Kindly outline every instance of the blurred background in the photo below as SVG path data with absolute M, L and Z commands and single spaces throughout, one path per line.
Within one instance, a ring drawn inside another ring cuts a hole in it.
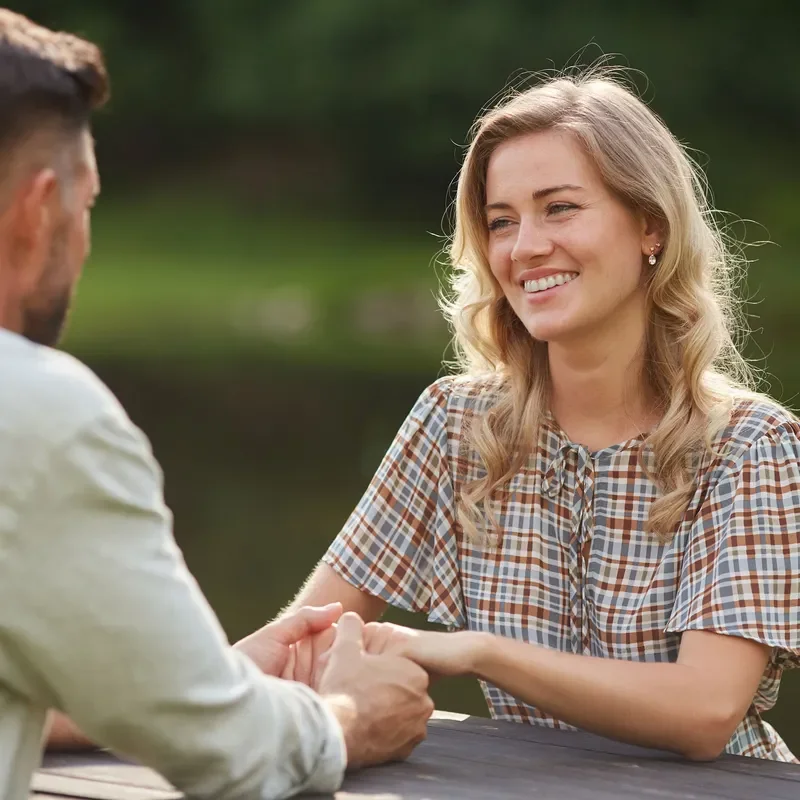
M 271 618 L 294 594 L 358 500 L 418 392 L 439 375 L 449 339 L 435 303 L 451 188 L 469 126 L 481 108 L 523 73 L 591 62 L 604 53 L 645 74 L 635 76 L 644 97 L 706 168 L 718 206 L 734 215 L 733 234 L 755 245 L 746 290 L 753 335 L 748 352 L 766 372 L 768 391 L 795 408 L 800 388 L 799 266 L 800 232 L 800 74 L 796 66 L 800 8 L 793 1 L 760 3 L 672 0 L 665 2 L 541 3 L 519 0 L 28 0 L 12 6 L 46 26 L 77 32 L 100 44 L 107 56 L 115 96 L 95 125 L 104 192 L 94 216 L 94 250 L 83 279 L 66 346 L 103 376 L 150 438 L 164 471 L 179 544 L 230 636 L 235 639 Z M 800 675 L 789 674 L 772 721 L 800 755 Z M 438 707 L 482 715 L 486 708 L 475 683 L 464 680 L 437 687 Z M 394 613 L 393 619 L 425 624 Z

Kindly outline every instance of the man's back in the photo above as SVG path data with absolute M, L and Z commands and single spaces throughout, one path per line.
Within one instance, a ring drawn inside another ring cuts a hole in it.
M 4 378 L 0 390 L 0 797 L 26 798 L 31 772 L 37 766 L 46 708 L 59 708 L 78 720 L 89 736 L 153 766 L 175 782 L 200 796 L 251 797 L 282 796 L 296 786 L 334 788 L 340 779 L 345 757 L 337 723 L 311 690 L 262 675 L 247 658 L 231 651 L 217 622 L 185 567 L 170 533 L 170 516 L 162 498 L 161 475 L 147 442 L 106 387 L 88 369 L 69 356 L 31 344 L 18 335 L 0 329 L 0 361 Z
M 0 329 L 0 362 L 3 378 L 0 387 L 0 795 L 6 797 L 22 796 L 27 790 L 30 774 L 38 765 L 46 707 L 59 703 L 26 662 L 25 646 L 29 635 L 36 637 L 44 617 L 49 625 L 59 604 L 44 600 L 56 587 L 50 583 L 35 585 L 27 563 L 29 550 L 19 537 L 32 534 L 42 537 L 57 535 L 57 519 L 51 528 L 29 531 L 23 525 L 31 505 L 37 504 L 37 484 L 44 478 L 53 453 L 75 436 L 79 429 L 108 414 L 124 420 L 125 414 L 111 393 L 86 367 L 64 353 L 35 345 L 19 335 Z M 23 602 L 15 587 L 22 582 L 39 595 L 41 601 L 32 607 Z M 57 564 L 39 563 L 36 570 L 42 579 L 55 567 L 54 584 L 65 578 Z M 45 544 L 37 550 L 45 560 L 48 552 Z

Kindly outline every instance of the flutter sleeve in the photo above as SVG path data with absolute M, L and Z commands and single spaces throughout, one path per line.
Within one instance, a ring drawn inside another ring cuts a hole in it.
M 463 603 L 460 586 L 453 486 L 448 459 L 448 401 L 450 394 L 449 378 L 435 382 L 423 392 L 402 425 L 365 493 L 338 536 L 322 559 L 352 585 L 393 605 L 407 610 L 426 613 L 430 621 L 453 627 L 464 627 Z
M 800 666 L 800 443 L 797 424 L 786 424 L 771 430 L 729 458 L 718 460 L 709 484 L 709 491 L 695 518 L 688 540 L 676 602 L 667 627 L 668 631 L 706 630 L 752 639 L 774 648 L 774 663 L 781 668 Z

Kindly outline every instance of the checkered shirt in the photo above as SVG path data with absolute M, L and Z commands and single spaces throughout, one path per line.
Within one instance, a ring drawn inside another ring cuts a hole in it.
M 422 394 L 402 426 L 361 501 L 323 559 L 351 584 L 396 606 L 428 615 L 429 620 L 457 629 L 485 631 L 565 652 L 636 661 L 676 662 L 683 630 L 707 630 L 751 639 L 769 645 L 773 652 L 749 711 L 726 747 L 727 752 L 784 761 L 797 760 L 762 714 L 775 704 L 783 670 L 800 662 L 800 426 L 787 412 L 765 400 L 742 400 L 700 468 L 694 494 L 672 541 L 666 545 L 644 531 L 648 512 L 658 490 L 642 469 L 641 438 L 593 452 L 570 441 L 550 418 L 541 425 L 537 449 L 510 482 L 495 493 L 493 506 L 502 536 L 495 549 L 469 543 L 456 519 L 455 503 L 465 483 L 483 474 L 479 455 L 464 442 L 467 421 L 491 406 L 497 385 L 490 380 L 448 377 L 437 381 Z M 485 682 L 481 684 L 493 717 L 560 728 L 567 725 Z

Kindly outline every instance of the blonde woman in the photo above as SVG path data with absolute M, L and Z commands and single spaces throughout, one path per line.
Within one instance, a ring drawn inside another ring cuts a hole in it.
M 733 753 L 785 761 L 797 760 L 762 714 L 774 704 L 783 670 L 800 663 L 800 424 L 785 408 L 749 389 L 747 368 L 734 343 L 733 281 L 737 265 L 705 199 L 703 177 L 662 121 L 622 84 L 597 72 L 549 80 L 509 98 L 478 120 L 459 179 L 451 253 L 455 277 L 446 310 L 455 332 L 461 374 L 434 382 L 412 409 L 362 500 L 294 603 L 319 606 L 336 600 L 368 621 L 377 620 L 387 603 L 418 612 L 456 632 L 419 633 L 392 626 L 369 626 L 369 648 L 398 650 L 438 675 L 472 674 L 480 678 L 493 717 L 534 724 L 581 729 L 700 760 Z M 313 659 L 326 645 L 319 641 L 297 651 L 296 675 L 310 679 Z

